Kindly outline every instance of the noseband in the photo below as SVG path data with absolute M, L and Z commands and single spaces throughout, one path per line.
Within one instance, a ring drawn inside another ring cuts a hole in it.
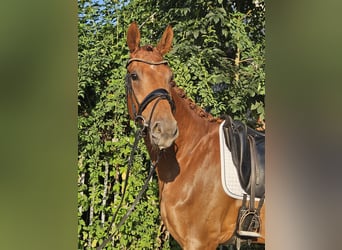
M 129 95 L 134 98 L 138 106 L 138 110 L 136 107 L 133 101 L 132 104 L 132 109 L 134 116 L 134 121 L 138 123 L 138 120 L 142 120 L 144 128 L 145 127 L 149 127 L 152 116 L 156 106 L 159 102 L 161 100 L 167 100 L 173 112 L 175 109 L 175 105 L 169 93 L 166 89 L 160 88 L 157 89 L 153 91 L 146 96 L 141 103 L 139 103 L 133 89 L 132 84 L 132 80 L 129 73 L 127 73 L 125 78 L 126 88 L 126 97 Z M 160 61 L 156 62 L 148 61 L 143 59 L 137 58 L 132 58 L 127 61 L 126 68 L 127 68 L 130 63 L 134 61 L 140 62 L 152 65 L 156 65 L 167 64 L 169 63 L 165 60 Z M 147 125 L 142 115 L 142 113 L 148 105 L 149 104 L 156 99 L 157 99 L 152 109 L 149 120 Z

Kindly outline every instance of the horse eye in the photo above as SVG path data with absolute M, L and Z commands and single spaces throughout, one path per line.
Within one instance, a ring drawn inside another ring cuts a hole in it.
M 130 75 L 133 81 L 134 80 L 138 80 L 138 75 L 137 74 L 133 72 L 133 73 L 130 74 Z

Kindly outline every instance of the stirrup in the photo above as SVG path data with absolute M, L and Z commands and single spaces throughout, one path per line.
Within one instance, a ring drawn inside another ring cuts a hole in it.
M 261 223 L 259 214 L 261 207 L 263 203 L 263 199 L 261 200 L 257 209 L 254 208 L 254 199 L 251 199 L 250 202 L 249 206 L 247 208 L 247 196 L 248 195 L 244 194 L 243 201 L 243 203 L 239 211 L 238 221 L 237 228 L 236 232 L 239 237 L 253 239 L 261 237 L 260 230 Z
M 262 236 L 259 233 L 261 223 L 259 215 L 257 211 L 252 211 L 249 209 L 245 209 L 247 210 L 242 209 L 241 211 L 241 215 L 239 219 L 238 224 L 237 234 L 242 237 L 251 238 L 257 238 Z

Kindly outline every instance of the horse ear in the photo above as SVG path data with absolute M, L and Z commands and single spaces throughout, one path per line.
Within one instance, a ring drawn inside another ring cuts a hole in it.
M 163 34 L 162 37 L 157 45 L 157 48 L 162 55 L 164 55 L 170 51 L 172 43 L 173 37 L 173 31 L 171 25 L 168 25 Z
M 140 47 L 140 32 L 138 26 L 136 22 L 132 22 L 134 23 L 131 23 L 128 29 L 127 36 L 127 44 L 131 53 L 133 53 L 136 49 Z

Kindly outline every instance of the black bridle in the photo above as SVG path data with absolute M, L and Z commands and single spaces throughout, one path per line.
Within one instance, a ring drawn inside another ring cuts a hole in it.
M 129 94 L 133 101 L 133 97 L 138 107 L 137 108 L 132 100 L 132 110 L 134 116 L 133 118 L 136 123 L 140 121 L 145 128 L 149 127 L 152 116 L 156 106 L 160 100 L 167 100 L 173 112 L 175 109 L 175 105 L 173 100 L 169 93 L 166 89 L 160 88 L 156 89 L 150 93 L 145 97 L 141 103 L 138 101 L 132 86 L 132 77 L 130 73 L 127 73 L 125 78 L 126 90 L 126 98 Z M 132 58 L 127 61 L 126 69 L 130 63 L 134 61 L 140 62 L 152 65 L 157 65 L 168 64 L 167 60 L 157 61 L 159 62 L 148 61 L 143 59 L 137 58 Z M 156 99 L 157 99 L 152 109 L 148 122 L 147 124 L 144 118 L 143 119 L 142 113 L 151 102 Z

